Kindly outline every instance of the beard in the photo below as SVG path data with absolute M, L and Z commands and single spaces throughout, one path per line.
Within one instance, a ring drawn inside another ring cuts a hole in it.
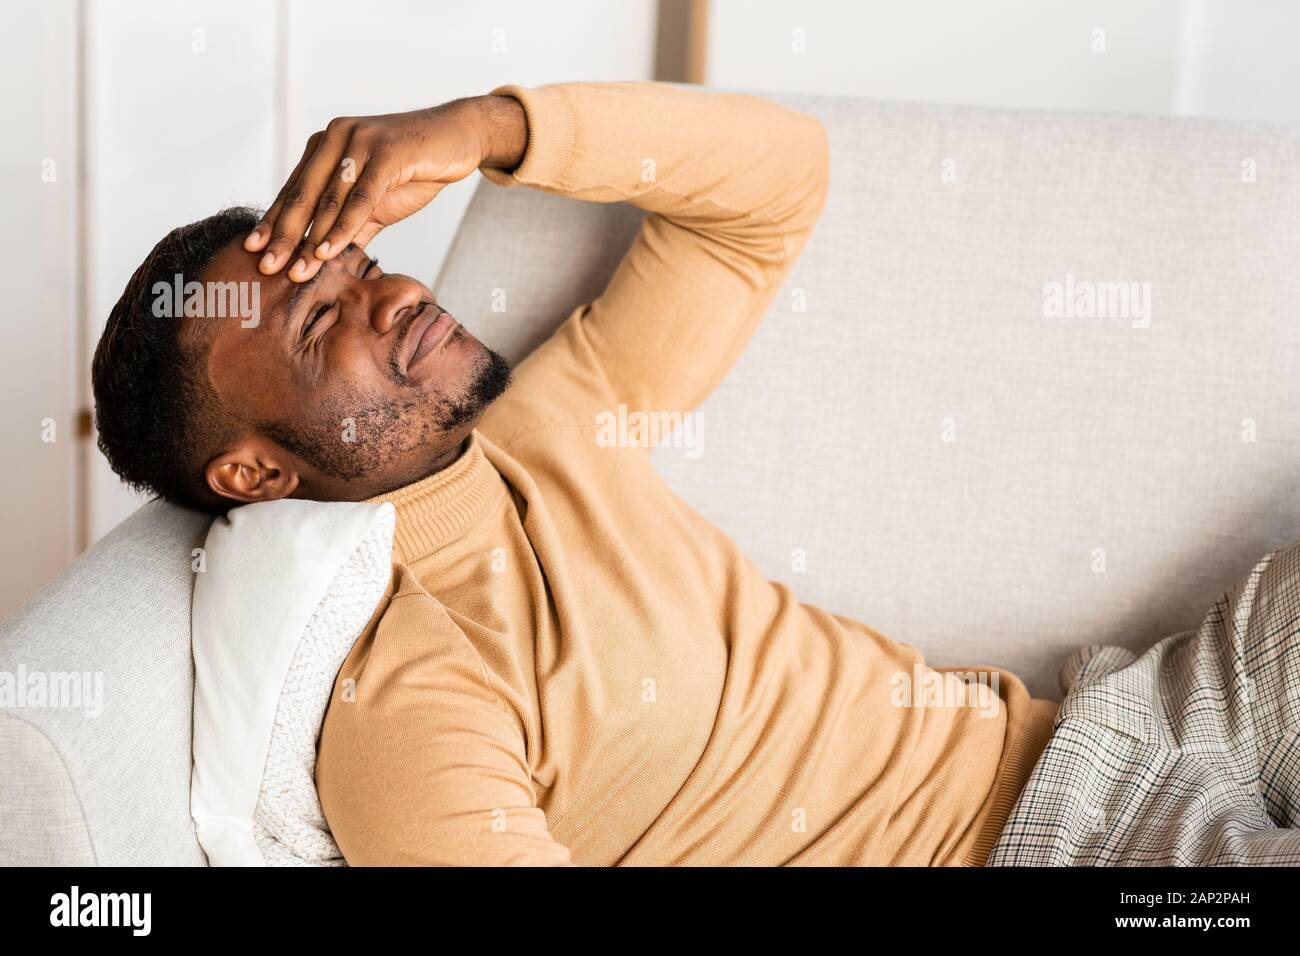
M 394 398 L 332 398 L 317 406 L 309 421 L 282 420 L 259 424 L 258 430 L 326 476 L 347 481 L 360 481 L 378 477 L 419 450 L 427 452 L 427 461 L 435 461 L 472 426 L 511 383 L 512 373 L 506 358 L 483 345 L 463 386 L 453 391 L 438 387 Z M 397 481 L 394 487 L 409 483 L 412 478 Z M 452 337 L 465 334 L 458 326 Z

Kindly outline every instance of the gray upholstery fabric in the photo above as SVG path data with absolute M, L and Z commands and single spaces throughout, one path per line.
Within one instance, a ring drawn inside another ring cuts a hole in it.
M 774 97 L 820 116 L 829 129 L 834 153 L 830 202 L 795 272 L 730 377 L 702 406 L 704 455 L 695 461 L 668 447 L 654 452 L 659 470 L 693 507 L 728 531 L 767 575 L 791 583 L 800 597 L 922 648 L 934 664 L 998 664 L 1021 674 L 1037 695 L 1057 696 L 1056 671 L 1066 653 L 1087 642 L 1144 648 L 1166 634 L 1195 626 L 1215 598 L 1267 552 L 1300 537 L 1300 269 L 1300 134 L 1193 121 L 1019 113 L 874 103 L 840 97 Z M 188 814 L 191 728 L 190 550 L 202 543 L 206 518 L 159 504 L 148 505 L 78 561 L 0 630 L 0 668 L 102 671 L 106 706 L 98 719 L 67 710 L 0 711 L 0 862 L 204 863 Z M 440 301 L 483 340 L 518 360 L 577 305 L 599 295 L 642 217 L 631 207 L 588 204 L 481 183 L 436 285 Z M 1151 282 L 1153 313 L 1148 329 L 1122 319 L 1044 319 L 1043 284 L 1077 280 Z M 1242 181 L 1243 160 L 1255 161 L 1256 182 Z M 506 312 L 492 311 L 496 290 L 506 291 Z M 791 570 L 801 548 L 807 570 Z M 1256 440 L 1241 440 L 1248 418 Z
M 102 681 L 102 711 L 84 706 L 0 708 L 0 865 L 203 865 L 206 861 L 195 836 L 189 810 L 193 676 L 190 643 L 191 550 L 202 545 L 208 517 L 156 501 L 142 508 L 86 553 L 0 628 L 0 672 L 44 675 L 74 672 L 93 676 L 80 684 L 93 695 L 94 674 Z
M 1194 627 L 1211 604 L 1266 552 L 1300 537 L 1300 136 L 1296 132 L 1207 122 L 896 105 L 833 97 L 775 96 L 824 120 L 832 142 L 832 189 L 823 217 L 790 280 L 726 382 L 703 405 L 703 456 L 690 461 L 680 449 L 656 449 L 656 466 L 688 503 L 728 532 L 768 576 L 789 583 L 802 600 L 854 618 L 924 651 L 932 664 L 1000 664 L 1020 674 L 1036 695 L 1060 698 L 1055 675 L 1064 654 L 1087 642 L 1143 648 L 1171 632 Z M 474 197 L 436 288 L 440 302 L 487 343 L 516 360 L 579 304 L 599 293 L 633 236 L 641 214 L 483 183 Z M 1044 318 L 1044 284 L 1077 280 L 1150 282 L 1152 320 Z M 494 289 L 505 290 L 506 311 L 493 312 Z M 1243 159 L 1254 161 L 1256 182 L 1243 182 Z M 802 549 L 807 570 L 793 572 L 795 548 Z

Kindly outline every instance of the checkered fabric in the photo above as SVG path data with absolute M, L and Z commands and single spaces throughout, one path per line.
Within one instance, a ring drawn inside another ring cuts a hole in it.
M 1198 628 L 1167 637 L 1139 657 L 1121 647 L 1093 645 L 1073 654 L 1060 672 L 1064 697 L 1052 735 L 989 856 L 988 865 L 1300 865 L 1300 545 L 1269 553 L 1240 584 L 1219 599 Z

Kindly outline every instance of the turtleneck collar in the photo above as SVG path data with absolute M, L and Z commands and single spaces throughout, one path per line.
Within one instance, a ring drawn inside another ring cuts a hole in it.
M 480 519 L 506 490 L 503 480 L 484 455 L 478 432 L 473 430 L 460 456 L 448 466 L 422 479 L 388 493 L 367 499 L 369 503 L 392 502 L 396 511 L 396 526 L 393 547 L 403 561 L 412 562 L 421 560 L 457 538 Z

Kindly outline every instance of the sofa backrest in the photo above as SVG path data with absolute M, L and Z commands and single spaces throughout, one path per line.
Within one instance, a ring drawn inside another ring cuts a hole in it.
M 1300 132 L 1190 120 L 1050 114 L 891 104 L 837 97 L 773 96 L 822 119 L 832 141 L 832 186 L 824 214 L 798 265 L 732 373 L 701 407 L 703 456 L 693 460 L 668 447 L 653 453 L 661 474 L 690 505 L 730 534 L 769 577 L 790 583 L 801 600 L 844 614 L 923 650 L 932 665 L 1002 665 L 1022 675 L 1035 694 L 1060 698 L 1055 674 L 1064 653 L 1090 641 L 1145 646 L 1167 633 L 1194 626 L 1217 596 L 1266 552 L 1300 536 Z M 487 343 L 516 361 L 579 305 L 599 294 L 639 226 L 641 212 L 482 183 L 439 276 L 438 300 Z M 1089 293 L 1113 316 L 1088 318 Z
M 0 681 L 21 684 L 20 699 L 0 706 L 0 865 L 202 865 L 206 862 L 189 813 L 193 676 L 190 636 L 193 549 L 202 546 L 209 518 L 159 501 L 141 508 L 82 556 L 0 628 Z

